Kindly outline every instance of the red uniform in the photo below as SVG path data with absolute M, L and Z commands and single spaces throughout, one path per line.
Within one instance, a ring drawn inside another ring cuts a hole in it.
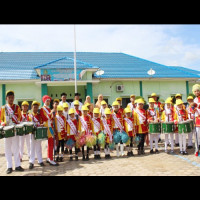
M 128 133 L 129 137 L 133 137 L 134 135 L 135 129 L 134 122 L 134 118 L 132 117 L 128 118 L 124 118 L 124 128 L 126 133 Z
M 76 141 L 75 136 L 78 132 L 78 121 L 75 119 L 69 119 L 67 122 L 67 134 L 68 138 L 73 140 Z M 72 123 L 74 124 L 71 124 Z
M 120 122 L 122 127 L 124 128 L 124 115 L 121 108 L 120 110 L 119 108 L 119 111 L 117 113 L 113 111 L 112 114 L 116 116 L 119 120 L 119 122 Z M 116 129 L 120 130 L 119 126 L 117 124 L 115 120 L 114 130 L 115 129 Z

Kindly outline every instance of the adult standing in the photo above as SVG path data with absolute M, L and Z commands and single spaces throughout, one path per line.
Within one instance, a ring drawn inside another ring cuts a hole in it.
M 6 94 L 6 98 L 7 104 L 1 108 L 1 125 L 5 127 L 6 126 L 14 126 L 18 124 L 22 121 L 22 117 L 20 108 L 18 105 L 14 104 L 14 100 L 15 96 L 14 91 L 8 91 Z M 24 170 L 21 166 L 19 148 L 19 136 L 14 135 L 16 136 L 9 138 L 5 138 L 5 154 L 7 162 L 7 174 L 11 174 L 13 172 L 12 155 L 14 155 L 15 167 L 16 167 L 15 170 L 21 172 L 25 171 Z
M 104 99 L 102 94 L 101 93 L 98 97 L 98 100 L 95 107 L 101 109 L 101 105 L 102 107 L 101 103 Z
M 79 93 L 75 93 L 75 99 L 73 100 L 78 101 L 79 101 L 79 110 L 81 110 L 83 105 L 80 101 L 80 94 Z M 74 108 L 75 109 L 74 101 L 71 105 L 71 108 Z
M 62 101 L 58 104 L 62 106 L 63 106 L 64 103 L 67 103 L 68 105 L 68 109 L 70 109 L 70 104 L 71 103 L 67 102 L 67 94 L 66 93 L 62 93 L 61 95 L 61 99 Z

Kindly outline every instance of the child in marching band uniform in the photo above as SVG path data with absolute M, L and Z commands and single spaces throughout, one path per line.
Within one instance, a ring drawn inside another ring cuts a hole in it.
M 148 123 L 150 123 L 159 122 L 160 120 L 159 111 L 155 109 L 154 104 L 155 106 L 156 101 L 152 98 L 150 98 L 149 101 L 148 117 Z M 150 134 L 150 146 L 151 150 L 150 153 L 152 154 L 154 153 L 153 148 L 153 141 L 155 141 L 155 153 L 159 153 L 158 148 L 158 146 L 159 134 Z
M 19 106 L 14 104 L 14 100 L 15 96 L 14 91 L 7 91 L 6 94 L 6 98 L 7 104 L 1 108 L 1 125 L 5 127 L 6 126 L 14 126 L 18 124 L 22 121 L 22 117 L 20 108 Z M 23 172 L 24 170 L 21 166 L 19 151 L 19 136 L 15 136 L 10 138 L 5 138 L 5 154 L 7 162 L 7 174 L 11 174 L 13 172 L 12 155 L 14 156 L 15 165 L 15 169 L 16 171 Z
M 103 100 L 101 103 L 101 105 L 100 114 L 101 118 L 105 118 L 106 117 L 105 112 L 105 110 L 108 106 L 106 102 L 106 101 Z
M 70 139 L 72 139 L 76 144 L 76 141 L 75 137 L 78 133 L 78 122 L 75 117 L 75 111 L 72 107 L 69 111 L 69 117 L 67 121 L 67 138 Z M 78 154 L 79 150 L 75 145 L 75 158 L 77 162 L 78 160 Z M 70 161 L 73 161 L 73 158 L 72 149 L 70 149 Z
M 79 134 L 83 134 L 87 136 L 87 135 L 91 134 L 91 136 L 94 132 L 94 128 L 93 123 L 91 118 L 88 114 L 89 110 L 86 106 L 82 106 L 82 115 L 79 119 L 79 130 L 78 128 Z M 83 161 L 89 161 L 89 150 L 90 150 L 87 146 L 87 155 L 85 159 L 85 153 L 84 146 L 82 147 Z
M 56 162 L 63 162 L 64 156 L 65 139 L 67 135 L 67 131 L 66 120 L 65 116 L 63 114 L 63 110 L 64 110 L 62 106 L 58 105 L 60 106 L 57 106 L 57 113 L 55 119 L 55 129 L 56 133 L 55 137 L 57 142 L 57 150 L 56 154 L 57 158 L 56 157 Z M 61 157 L 59 157 L 60 149 L 61 147 Z
M 122 114 L 123 113 L 124 116 L 124 110 L 122 106 L 122 98 L 120 97 L 115 100 L 119 103 L 120 107 L 119 110 Z
M 63 114 L 66 119 L 67 121 L 69 116 L 68 115 L 69 107 L 68 103 L 63 103 L 63 106 L 62 104 L 64 111 L 63 109 Z
M 80 105 L 78 100 L 76 100 L 75 102 L 74 100 L 73 106 L 74 104 L 75 114 L 76 120 L 79 121 L 79 119 L 82 115 L 82 113 L 79 109 Z
M 130 101 L 132 101 L 128 104 L 127 108 L 128 107 L 132 110 L 130 111 L 134 111 L 136 109 L 135 100 L 136 96 L 135 95 L 131 95 L 130 97 Z
M 172 101 L 169 99 L 167 99 L 165 103 L 165 108 L 162 114 L 161 120 L 163 123 L 168 122 L 174 122 L 174 111 L 172 105 Z M 171 152 L 173 155 L 174 151 L 174 133 L 170 133 L 170 134 L 165 134 L 165 150 L 166 154 L 168 152 L 167 150 L 169 142 L 169 135 L 170 135 L 171 147 Z
M 38 164 L 42 167 L 44 167 L 45 166 L 43 162 L 42 155 L 42 141 L 40 140 L 35 140 L 35 138 L 34 134 L 31 134 L 30 153 L 29 168 L 30 170 L 34 168 L 35 159 L 35 155 L 37 155 Z M 39 112 L 40 103 L 36 101 L 33 101 L 32 106 L 32 111 L 29 115 L 30 121 L 32 121 L 34 123 L 34 127 L 40 127 L 44 126 L 42 120 L 41 116 Z
M 103 130 L 103 126 L 102 121 L 100 117 L 100 112 L 99 108 L 94 108 L 93 112 L 94 116 L 92 119 L 94 126 L 94 134 L 98 139 L 98 136 L 101 132 Z M 97 139 L 97 143 L 94 147 L 94 158 L 97 159 L 101 159 L 101 155 L 100 151 L 101 151 L 99 143 L 98 145 L 98 141 Z
M 124 111 L 126 116 L 124 119 L 124 124 L 125 132 L 129 135 L 130 139 L 130 144 L 128 148 L 128 152 L 127 156 L 130 157 L 134 156 L 132 149 L 133 147 L 133 139 L 135 136 L 135 123 L 134 116 L 132 116 L 132 112 L 130 108 L 126 108 Z
M 194 102 L 194 98 L 191 96 L 190 95 L 187 99 L 188 103 L 187 112 L 188 112 L 188 116 L 189 120 L 193 120 L 194 122 L 195 116 L 195 112 L 193 108 L 192 107 L 192 106 Z M 191 133 L 188 134 L 188 149 L 193 149 L 193 137 L 195 134 L 195 129 L 193 129 Z
M 179 122 L 183 122 L 188 120 L 188 114 L 186 110 L 185 111 L 183 104 L 185 103 L 180 99 L 176 101 L 176 105 L 177 107 L 175 112 L 174 119 L 175 124 L 178 124 Z M 186 134 L 184 133 L 180 134 L 179 133 L 179 138 L 180 150 L 180 154 L 184 155 L 188 155 L 187 151 L 186 150 Z
M 30 134 L 26 134 L 28 135 L 20 136 L 19 138 L 20 154 L 20 158 L 22 163 L 24 152 L 24 143 L 26 139 L 26 143 L 28 152 L 28 156 L 30 159 L 30 138 L 31 140 Z M 22 104 L 22 122 L 29 122 L 29 115 L 28 111 L 29 107 L 29 103 L 26 101 L 25 100 Z
M 196 141 L 196 154 L 194 155 L 199 156 L 199 152 L 200 138 L 200 85 L 198 84 L 197 84 L 193 86 L 193 92 L 196 97 L 194 101 L 194 104 L 192 106 L 195 111 L 195 125 L 196 131 L 195 131 L 197 135 L 196 138 L 197 138 Z
M 53 119 L 54 119 L 53 115 L 53 111 L 51 111 L 50 107 L 51 99 L 52 98 L 47 95 L 46 95 L 42 98 L 44 105 L 40 111 L 42 119 L 42 120 L 45 124 L 45 128 L 46 126 L 48 129 L 48 148 L 47 163 L 48 163 L 52 166 L 59 166 L 58 163 L 55 162 L 53 156 L 55 144 L 54 143 L 54 136 L 55 138 L 53 127 Z
M 138 155 L 145 154 L 144 147 L 145 137 L 148 133 L 148 128 L 147 115 L 147 111 L 144 110 L 144 105 L 145 103 L 143 99 L 138 99 L 137 102 L 137 107 L 134 113 L 135 116 L 134 116 L 136 124 L 136 132 L 138 137 L 140 137 L 140 142 L 138 146 Z
M 119 131 L 123 132 L 124 128 L 124 121 L 123 112 L 121 108 L 120 110 L 120 105 L 118 101 L 114 101 L 116 102 L 113 102 L 112 107 L 113 109 L 112 114 L 115 124 L 114 122 L 114 127 L 113 131 Z M 117 157 L 126 155 L 124 153 L 124 145 L 122 141 L 120 143 L 120 154 L 119 151 L 119 144 L 116 144 L 117 156 Z
M 110 150 L 109 145 L 113 143 L 113 130 L 115 122 L 114 121 L 112 117 L 111 111 L 108 107 L 107 109 L 106 107 L 105 112 L 106 117 L 102 119 L 103 126 L 104 132 L 105 136 L 106 134 L 105 145 L 105 158 L 107 159 L 111 159 L 110 152 Z
M 86 103 L 85 106 L 89 109 L 88 114 L 92 119 L 93 117 L 93 112 L 91 110 L 91 104 L 90 103 Z

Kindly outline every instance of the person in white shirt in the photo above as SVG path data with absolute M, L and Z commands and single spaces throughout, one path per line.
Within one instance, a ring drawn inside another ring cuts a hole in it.
M 80 102 L 80 94 L 79 93 L 75 93 L 75 99 L 73 100 L 78 101 L 79 101 L 79 110 L 83 110 L 82 109 L 83 104 Z M 71 108 L 75 109 L 74 103 L 75 102 L 71 103 Z
M 67 102 L 67 94 L 66 93 L 62 93 L 61 95 L 61 99 L 62 101 L 58 104 L 61 106 L 63 106 L 64 103 L 67 103 L 68 105 L 68 109 L 70 109 L 70 104 L 71 103 Z

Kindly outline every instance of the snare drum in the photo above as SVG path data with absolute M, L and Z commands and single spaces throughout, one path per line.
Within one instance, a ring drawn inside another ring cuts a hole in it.
M 3 139 L 5 136 L 3 130 L 3 126 L 0 126 L 0 139 Z
M 35 130 L 35 140 L 47 140 L 48 138 L 48 128 L 46 127 L 37 127 Z
M 150 123 L 149 126 L 149 133 L 152 134 L 161 134 L 161 123 Z
M 162 123 L 162 133 L 165 134 L 173 134 L 175 131 L 174 126 L 174 122 L 164 122 L 166 123 Z
M 195 129 L 194 120 L 191 119 L 187 121 L 190 123 L 191 129 L 192 131 L 191 132 Z
M 188 134 L 192 132 L 191 125 L 192 124 L 188 121 L 184 121 L 186 122 L 180 122 L 178 125 L 178 133 L 180 134 L 184 134 L 182 133 L 187 134 Z
M 15 126 L 16 136 L 24 136 L 25 132 L 25 128 L 23 124 L 19 124 Z
M 25 135 L 29 135 L 27 134 L 33 133 L 34 127 L 34 123 L 32 122 L 25 122 L 23 123 L 25 130 Z
M 5 126 L 3 129 L 3 133 L 5 137 L 6 138 L 10 138 L 15 136 L 15 133 L 14 126 Z

